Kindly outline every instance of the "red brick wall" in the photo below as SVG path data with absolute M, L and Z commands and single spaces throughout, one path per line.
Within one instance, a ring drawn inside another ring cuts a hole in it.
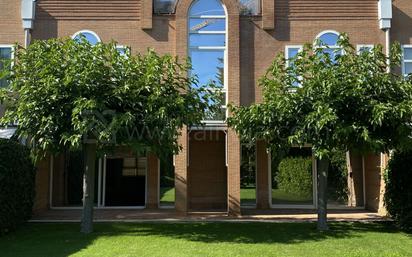
M 381 192 L 381 185 L 383 182 L 382 172 L 381 165 L 381 160 L 380 155 L 375 155 L 372 154 L 364 156 L 365 172 L 365 192 L 366 198 L 365 205 L 366 209 L 373 211 L 379 211 L 379 208 L 383 200 L 383 195 Z
M 257 81 L 265 72 L 276 54 L 284 50 L 286 45 L 302 44 L 313 41 L 316 35 L 325 30 L 335 30 L 339 32 L 347 32 L 354 44 L 384 44 L 384 33 L 378 28 L 376 0 L 327 0 L 323 1 L 279 0 L 273 1 L 263 0 L 263 17 L 239 17 L 235 0 L 222 0 L 228 11 L 228 46 L 229 102 L 246 105 L 262 100 L 262 93 Z M 39 0 L 33 39 L 45 39 L 53 37 L 69 37 L 79 30 L 88 29 L 96 32 L 104 42 L 115 40 L 120 44 L 130 46 L 133 52 L 144 52 L 149 46 L 162 54 L 169 53 L 183 57 L 187 57 L 187 11 L 193 0 L 179 0 L 176 15 L 154 16 L 151 21 L 150 0 L 138 1 L 103 0 L 89 1 L 83 0 L 75 1 L 67 0 L 61 1 Z M 240 214 L 240 144 L 235 132 L 228 130 L 228 161 L 229 159 L 227 186 L 229 212 Z M 0 3 L 0 44 L 8 44 L 17 41 L 22 43 L 24 39 L 20 16 L 20 1 L 5 0 Z M 409 0 L 396 0 L 394 4 L 394 13 L 392 39 L 411 44 L 412 29 L 412 6 Z M 187 211 L 187 132 L 183 131 L 180 142 L 184 150 L 175 158 L 176 170 L 176 209 L 183 212 Z M 269 190 L 262 175 L 266 153 L 260 149 L 257 158 L 261 163 L 262 170 L 258 170 L 258 206 L 262 207 L 266 205 Z M 150 195 L 150 202 L 154 203 L 154 190 Z
M 147 197 L 146 207 L 148 208 L 155 209 L 159 207 L 159 161 L 157 157 L 153 154 L 149 154 L 147 158 L 147 190 L 146 188 L 147 193 Z
M 194 210 L 202 210 L 225 209 L 227 208 L 227 177 L 227 170 L 225 156 L 225 141 L 226 136 L 223 131 L 191 131 L 189 137 L 189 156 L 190 160 L 188 168 L 188 193 L 189 209 Z
M 49 198 L 50 192 L 49 188 L 50 180 L 50 159 L 48 156 L 47 158 L 40 160 L 37 164 L 37 169 L 35 183 L 36 192 L 34 204 L 33 209 L 34 212 L 45 210 L 49 208 Z

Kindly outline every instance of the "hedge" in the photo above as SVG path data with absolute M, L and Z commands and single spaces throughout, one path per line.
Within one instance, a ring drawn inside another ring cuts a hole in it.
M 385 203 L 389 214 L 401 228 L 412 232 L 412 164 L 412 151 L 394 151 L 393 155 L 390 160 L 386 171 L 385 178 L 386 182 Z
M 292 193 L 300 196 L 309 197 L 312 195 L 312 158 L 304 157 L 288 157 L 283 159 L 279 164 L 278 169 L 278 174 L 276 178 L 277 185 L 279 189 L 283 191 L 288 193 Z
M 0 139 L 0 224 L 0 235 L 8 232 L 27 220 L 31 217 L 34 198 L 35 182 L 35 169 L 30 157 L 28 149 L 24 146 L 15 141 L 3 139 Z

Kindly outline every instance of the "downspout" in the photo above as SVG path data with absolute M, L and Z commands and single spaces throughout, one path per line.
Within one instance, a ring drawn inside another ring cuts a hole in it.
M 31 33 L 30 29 L 24 29 L 24 47 L 26 48 L 30 45 L 31 39 Z
M 30 45 L 31 39 L 31 32 L 34 26 L 35 15 L 36 5 L 36 0 L 21 0 L 21 12 L 22 24 L 24 31 L 24 47 L 26 48 Z
M 379 26 L 385 33 L 385 53 L 387 57 L 387 72 L 389 73 L 391 72 L 390 51 L 391 45 L 390 47 L 391 41 L 390 34 L 391 30 L 392 10 L 392 0 L 378 0 L 378 6 Z M 386 154 L 382 153 L 380 155 L 381 174 L 380 191 L 380 196 L 384 195 L 385 187 L 384 182 L 382 178 L 384 166 L 386 166 L 386 162 L 388 157 Z M 378 213 L 387 214 L 384 206 L 383 199 L 380 199 L 378 205 Z
M 391 66 L 390 59 L 390 43 L 391 45 L 390 36 L 390 28 L 387 28 L 385 31 L 385 47 L 386 51 L 385 53 L 387 57 L 387 72 L 390 73 L 391 71 L 391 69 L 390 64 Z
M 387 60 L 387 71 L 389 74 L 390 70 L 390 58 L 389 60 L 390 52 L 390 46 L 391 42 L 390 37 L 391 26 L 392 14 L 392 0 L 379 0 L 378 3 L 378 13 L 379 25 L 380 29 L 384 31 L 385 33 L 385 53 L 388 59 Z

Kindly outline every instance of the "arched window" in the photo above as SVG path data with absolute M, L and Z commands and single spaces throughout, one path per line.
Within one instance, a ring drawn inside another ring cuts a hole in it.
M 97 43 L 101 42 L 101 40 L 100 38 L 95 32 L 87 30 L 83 30 L 75 33 L 72 37 L 72 39 L 76 40 L 76 41 L 80 40 L 80 39 L 83 35 L 87 41 L 92 45 L 96 45 Z
M 341 34 L 335 31 L 323 31 L 323 32 L 319 34 L 316 38 L 318 41 L 320 45 L 320 47 L 324 49 L 323 51 L 329 54 L 332 60 L 336 58 L 337 55 L 341 55 L 342 51 L 338 45 L 338 41 Z
M 226 95 L 227 90 L 226 75 L 226 63 L 227 58 L 226 47 L 227 30 L 226 19 L 226 11 L 220 0 L 195 0 L 189 10 L 188 25 L 188 33 L 189 53 L 192 63 L 192 74 L 198 76 L 200 86 L 212 83 L 219 87 L 223 94 L 221 113 L 214 113 L 209 116 L 207 121 L 224 121 L 226 116 Z

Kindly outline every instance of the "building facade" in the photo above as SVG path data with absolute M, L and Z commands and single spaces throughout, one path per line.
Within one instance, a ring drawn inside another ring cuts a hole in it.
M 161 160 L 151 155 L 137 155 L 123 148 L 100 159 L 97 166 L 96 175 L 96 208 L 174 208 L 176 212 L 185 213 L 193 211 L 226 211 L 232 215 L 240 215 L 243 208 L 266 209 L 276 208 L 307 209 L 316 209 L 316 166 L 309 149 L 291 149 L 289 157 L 310 160 L 306 189 L 294 191 L 283 184 L 280 172 L 281 162 L 270 155 L 264 142 L 258 142 L 256 146 L 243 146 L 234 131 L 227 127 L 224 121 L 227 114 L 225 104 L 247 105 L 262 101 L 262 92 L 258 85 L 258 81 L 278 53 L 284 52 L 287 58 L 296 54 L 305 43 L 320 39 L 334 48 L 339 33 L 346 32 L 358 50 L 369 49 L 377 44 L 387 46 L 388 42 L 399 41 L 404 49 L 404 60 L 399 72 L 408 73 L 412 71 L 412 7 L 408 0 L 385 1 L 369 0 L 326 0 L 322 1 L 280 0 L 84 0 L 35 0 L 35 14 L 25 31 L 22 27 L 22 0 L 0 0 L 0 55 L 11 58 L 13 44 L 17 42 L 23 45 L 30 41 L 61 37 L 75 38 L 82 34 L 92 43 L 116 41 L 120 52 L 129 49 L 134 53 L 144 53 L 149 47 L 160 53 L 192 58 L 194 72 L 202 84 L 214 79 L 221 88 L 225 97 L 222 112 L 209 117 L 204 128 L 184 128 L 179 140 L 183 150 L 177 155 Z M 386 162 L 385 156 L 343 154 L 342 158 L 347 161 L 339 178 L 331 185 L 330 192 L 334 197 L 330 203 L 330 208 L 362 208 L 377 211 L 383 211 L 382 194 L 384 187 L 381 173 Z M 79 208 L 81 204 L 82 185 L 81 160 L 79 153 L 68 153 L 63 155 L 50 157 L 39 163 L 36 181 L 36 197 L 35 210 L 54 208 Z

